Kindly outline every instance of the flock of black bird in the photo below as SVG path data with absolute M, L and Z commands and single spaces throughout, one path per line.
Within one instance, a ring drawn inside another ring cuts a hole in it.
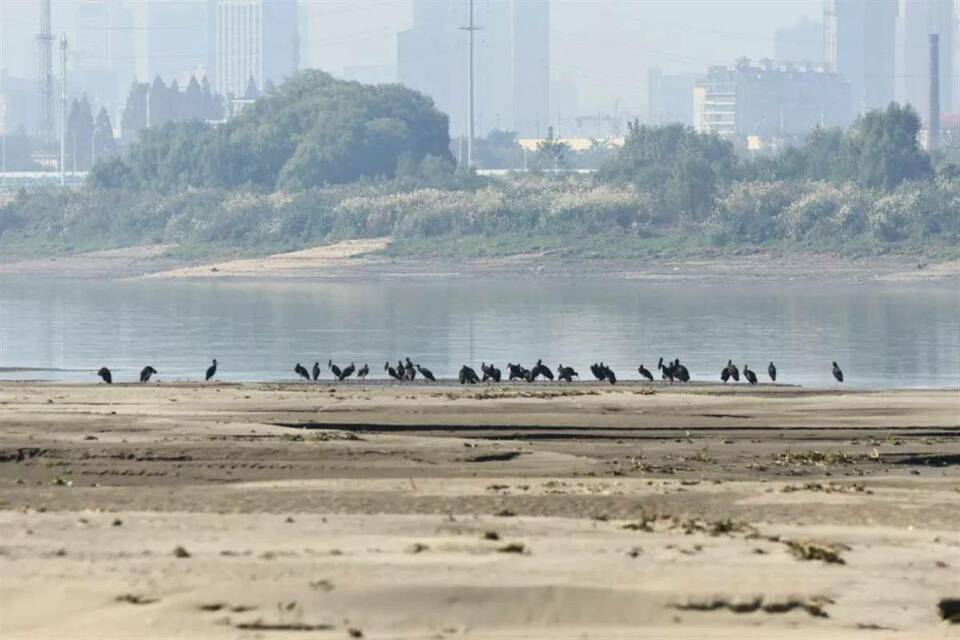
M 556 374 L 539 359 L 532 368 L 528 369 L 519 364 L 507 363 L 507 375 L 509 381 L 519 380 L 531 383 L 541 378 L 550 381 L 572 382 L 580 376 L 574 368 L 559 363 Z M 418 375 L 430 382 L 436 382 L 436 378 L 430 370 L 407 358 L 398 362 L 395 367 L 386 361 L 384 368 L 389 377 L 400 382 L 413 382 Z M 481 362 L 482 377 L 470 366 L 462 365 L 458 378 L 460 384 L 475 384 L 489 382 L 499 383 L 502 379 L 502 371 L 491 363 Z M 691 379 L 689 371 L 678 359 L 665 363 L 661 357 L 657 367 L 664 381 L 687 383 Z M 327 366 L 336 381 L 344 381 L 353 376 L 363 381 L 369 374 L 369 366 L 365 364 L 358 370 L 354 362 L 343 368 L 328 360 Z M 590 366 L 591 373 L 597 381 L 616 384 L 617 378 L 613 370 L 601 361 Z M 723 383 L 740 382 L 741 370 L 729 359 L 719 374 Z M 298 362 L 293 371 L 301 378 L 307 381 L 318 381 L 322 371 L 318 360 L 309 371 Z M 758 384 L 757 374 L 744 363 L 741 375 L 751 385 Z M 147 383 L 158 371 L 151 366 L 146 366 L 140 372 L 140 383 Z M 97 374 L 106 384 L 112 384 L 113 378 L 110 369 L 101 366 Z M 214 358 L 205 373 L 205 381 L 210 381 L 216 375 L 218 364 Z M 655 375 L 641 363 L 637 371 L 643 379 L 652 382 Z M 837 383 L 843 383 L 844 375 L 837 363 L 832 362 L 832 374 Z M 772 360 L 767 369 L 770 381 L 777 382 L 777 370 Z

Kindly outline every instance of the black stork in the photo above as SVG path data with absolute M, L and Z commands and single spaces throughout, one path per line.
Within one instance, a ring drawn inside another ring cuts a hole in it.
M 321 369 L 318 361 L 315 362 L 312 368 L 312 377 L 313 381 L 317 381 L 321 373 Z
M 436 382 L 435 376 L 433 374 L 429 369 L 417 364 L 416 363 L 415 367 L 418 372 L 427 380 L 431 382 Z
M 310 374 L 305 367 L 304 367 L 298 362 L 295 366 L 294 370 L 297 375 L 304 380 L 309 381 L 310 379 Z
M 215 375 L 218 367 L 218 361 L 214 358 L 211 365 L 207 369 L 205 373 L 205 381 L 209 382 Z
M 838 384 L 844 382 L 844 375 L 838 364 L 834 361 L 832 364 L 832 373 Z
M 97 375 L 107 384 L 112 384 L 112 375 L 110 370 L 106 367 L 102 367 L 98 370 Z
M 750 370 L 746 363 L 743 368 L 743 374 L 746 380 L 752 385 L 757 384 L 757 377 L 754 371 Z
M 354 362 L 351 362 L 350 365 L 341 371 L 338 377 L 338 380 L 341 381 L 345 380 L 354 374 L 356 368 Z
M 768 374 L 771 380 L 771 381 L 775 382 L 777 377 L 777 370 L 773 362 L 771 361 L 768 366 Z
M 466 365 L 463 365 L 459 373 L 459 380 L 460 384 L 476 384 L 480 381 L 474 369 Z
M 390 366 L 389 362 L 385 362 L 385 366 L 384 369 L 388 374 L 391 378 L 396 379 L 394 380 L 402 381 L 402 377 L 395 368 Z
M 728 368 L 730 375 L 735 382 L 739 382 L 740 378 L 740 373 L 738 367 L 732 363 L 732 360 L 728 360 Z
M 363 367 L 357 372 L 357 377 L 363 381 L 369 374 L 369 366 L 365 363 Z
M 638 371 L 642 377 L 646 379 L 651 382 L 654 380 L 653 374 L 649 370 L 645 368 L 643 364 L 640 364 Z
M 143 368 L 140 373 L 140 382 L 143 383 L 149 382 L 150 378 L 158 372 L 152 367 L 148 365 Z
M 328 360 L 328 367 L 335 377 L 339 379 L 343 371 L 336 365 L 332 363 L 332 360 Z

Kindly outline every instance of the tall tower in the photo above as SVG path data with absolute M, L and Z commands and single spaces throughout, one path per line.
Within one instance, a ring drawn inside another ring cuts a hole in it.
M 939 141 L 940 131 L 940 76 L 939 34 L 929 34 L 929 70 L 927 148 L 928 152 L 936 149 Z
M 52 66 L 52 51 L 53 37 L 51 27 L 51 0 L 42 0 L 39 30 L 36 36 L 38 52 L 38 74 L 40 102 L 38 132 L 43 139 L 51 141 L 55 138 L 55 127 L 53 111 L 53 102 L 54 96 Z

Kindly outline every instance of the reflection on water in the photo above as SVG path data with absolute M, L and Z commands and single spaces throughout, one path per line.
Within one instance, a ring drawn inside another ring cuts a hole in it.
M 211 357 L 219 358 L 221 380 L 292 379 L 295 362 L 369 362 L 373 376 L 384 377 L 383 362 L 408 355 L 443 377 L 453 377 L 462 363 L 521 361 L 529 365 L 540 357 L 553 367 L 562 361 L 589 377 L 589 364 L 600 359 L 611 364 L 621 379 L 635 378 L 638 363 L 654 368 L 659 356 L 681 358 L 695 379 L 715 380 L 727 359 L 749 364 L 765 381 L 768 360 L 775 360 L 781 382 L 830 387 L 830 362 L 839 361 L 851 387 L 960 387 L 960 294 L 955 287 L 853 287 L 673 285 L 594 281 L 568 282 L 464 280 L 297 283 L 206 283 L 37 281 L 0 278 L 0 367 L 39 367 L 81 371 L 5 372 L 3 378 L 96 381 L 90 370 L 110 365 L 116 380 L 133 380 L 143 364 L 153 364 L 163 380 L 201 377 Z

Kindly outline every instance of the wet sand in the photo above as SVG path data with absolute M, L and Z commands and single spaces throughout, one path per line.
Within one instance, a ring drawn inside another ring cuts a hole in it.
M 956 390 L 853 392 L 776 387 L 721 387 L 502 385 L 489 387 L 297 384 L 196 385 L 71 385 L 0 383 L 0 638 L 204 637 L 247 638 L 584 638 L 957 638 L 960 627 L 940 619 L 937 602 L 960 594 L 960 399 Z

